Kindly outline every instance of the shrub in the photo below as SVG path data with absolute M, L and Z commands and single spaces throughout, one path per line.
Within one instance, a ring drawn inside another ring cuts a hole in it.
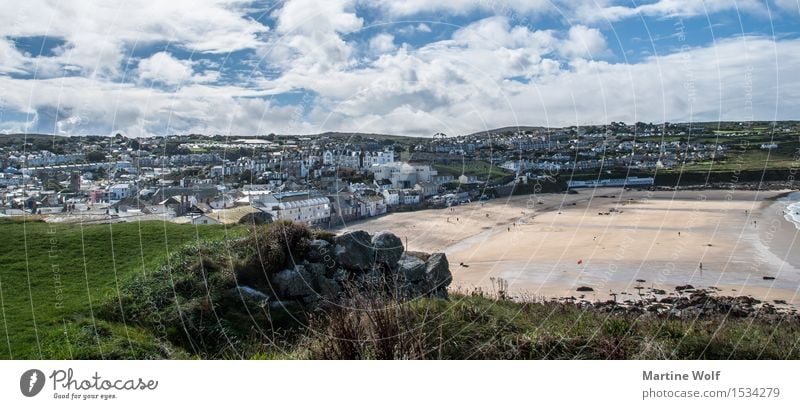
M 314 239 L 318 239 L 328 241 L 326 242 L 333 243 L 335 240 L 336 234 L 332 232 L 325 230 L 319 229 L 317 229 L 313 231 L 313 235 Z
M 244 243 L 248 250 L 249 256 L 241 263 L 236 266 L 236 279 L 241 284 L 265 289 L 270 278 L 283 269 L 303 260 L 308 252 L 310 243 L 314 236 L 311 230 L 305 225 L 288 221 L 282 221 L 271 224 L 255 227 Z

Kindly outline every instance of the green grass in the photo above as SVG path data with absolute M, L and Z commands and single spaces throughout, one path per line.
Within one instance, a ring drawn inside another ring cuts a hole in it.
M 333 324 L 318 325 L 308 332 L 310 339 L 285 356 L 290 358 L 343 359 L 361 358 L 428 359 L 797 359 L 800 355 L 798 340 L 800 329 L 795 323 L 772 325 L 744 319 L 713 319 L 683 320 L 647 317 L 614 316 L 580 309 L 573 305 L 556 303 L 520 303 L 470 295 L 454 295 L 449 301 L 424 299 L 386 309 L 360 309 L 333 316 Z M 277 354 L 264 353 L 262 357 L 275 357 Z M 351 340 L 354 333 L 359 335 L 356 341 Z
M 24 221 L 0 220 L 0 293 L 2 300 L 0 335 L 0 358 L 30 359 L 35 358 L 68 358 L 76 352 L 71 350 L 71 341 L 78 342 L 81 328 L 94 328 L 94 313 L 100 304 L 115 300 L 119 286 L 163 263 L 169 254 L 187 244 L 201 240 L 240 235 L 243 227 L 236 227 L 179 225 L 161 222 L 126 223 L 98 225 L 49 224 L 38 221 Z M 143 342 L 149 337 L 126 327 L 109 325 L 108 331 L 123 334 L 131 340 L 131 346 L 138 341 Z M 97 338 L 98 347 L 102 349 L 101 338 Z
M 440 175 L 451 175 L 457 178 L 459 176 L 463 173 L 468 176 L 476 176 L 483 181 L 487 178 L 492 179 L 502 178 L 511 174 L 509 171 L 484 161 L 467 161 L 463 165 L 460 163 L 446 164 L 433 164 L 434 169 L 437 170 Z
M 782 151 L 777 151 L 769 152 L 765 150 L 756 149 L 752 149 L 738 153 L 733 153 L 723 160 L 698 162 L 681 168 L 677 166 L 671 170 L 676 171 L 682 171 L 686 172 L 699 171 L 703 172 L 714 171 L 736 171 L 751 170 L 774 169 L 787 169 L 797 167 L 799 163 L 794 156 Z
M 419 299 L 405 303 L 378 297 L 356 297 L 344 306 L 306 315 L 300 311 L 268 308 L 243 298 L 234 290 L 244 261 L 253 256 L 247 240 L 224 240 L 244 236 L 244 227 L 196 226 L 155 222 L 86 226 L 0 220 L 0 267 L 3 325 L 0 329 L 0 358 L 35 359 L 225 358 L 280 359 L 776 359 L 800 359 L 800 327 L 795 320 L 777 325 L 752 320 L 719 317 L 685 320 L 649 317 L 619 316 L 581 309 L 574 305 L 550 302 L 518 303 L 481 295 L 451 295 L 450 299 Z

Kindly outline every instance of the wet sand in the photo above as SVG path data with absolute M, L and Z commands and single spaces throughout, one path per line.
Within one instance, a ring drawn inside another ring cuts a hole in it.
M 556 194 L 512 197 L 450 208 L 392 214 L 351 224 L 339 230 L 392 231 L 406 241 L 410 250 L 443 251 L 447 254 L 454 277 L 453 286 L 466 290 L 476 287 L 491 290 L 493 278 L 507 280 L 511 293 L 544 298 L 586 295 L 586 299 L 609 299 L 611 293 L 636 296 L 639 287 L 672 290 L 675 286 L 690 284 L 696 287 L 717 287 L 722 295 L 749 295 L 764 300 L 784 300 L 790 304 L 800 304 L 800 249 L 799 230 L 782 216 L 789 191 L 643 191 L 606 188 L 581 190 L 576 194 Z M 591 286 L 595 291 L 586 293 L 575 292 L 578 286 Z

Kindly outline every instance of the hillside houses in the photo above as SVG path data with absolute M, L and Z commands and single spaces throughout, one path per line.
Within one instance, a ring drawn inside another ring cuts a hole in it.
M 256 208 L 272 216 L 273 220 L 286 220 L 299 222 L 314 226 L 324 226 L 328 224 L 331 218 L 330 207 L 330 200 L 326 197 L 309 191 L 271 193 L 254 198 L 251 205 Z
M 493 131 L 450 137 L 444 135 L 418 140 L 400 136 L 373 136 L 364 134 L 268 135 L 229 138 L 225 136 L 176 135 L 142 138 L 112 137 L 51 137 L 23 146 L 0 146 L 0 214 L 60 213 L 60 220 L 114 216 L 119 212 L 118 221 L 151 217 L 190 223 L 190 216 L 204 215 L 218 221 L 217 216 L 245 207 L 260 215 L 252 220 L 291 220 L 322 226 L 382 215 L 388 212 L 459 203 L 463 200 L 441 200 L 465 194 L 465 190 L 491 192 L 515 179 L 526 180 L 552 174 L 596 174 L 601 171 L 636 171 L 642 173 L 727 158 L 730 147 L 707 136 L 699 139 L 690 124 L 626 124 L 619 122 L 596 126 L 506 128 Z M 781 139 L 781 145 L 760 142 L 752 147 L 779 153 L 785 146 Z
M 439 174 L 430 165 L 424 164 L 415 164 L 403 162 L 393 162 L 380 165 L 373 166 L 370 170 L 373 174 L 376 181 L 381 180 L 385 180 L 391 182 L 391 187 L 396 189 L 413 188 L 417 183 L 424 182 L 431 182 L 433 178 Z

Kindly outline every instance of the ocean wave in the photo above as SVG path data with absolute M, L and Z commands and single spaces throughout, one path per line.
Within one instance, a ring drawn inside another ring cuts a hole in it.
M 787 205 L 784 214 L 786 220 L 793 223 L 796 228 L 800 229 L 800 202 L 792 202 Z

